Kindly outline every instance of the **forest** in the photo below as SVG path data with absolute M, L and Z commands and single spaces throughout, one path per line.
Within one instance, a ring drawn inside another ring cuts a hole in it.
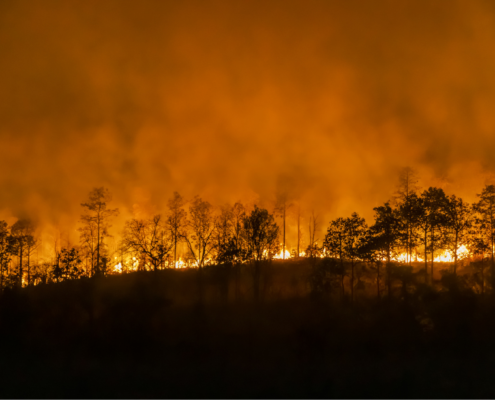
M 449 196 L 440 188 L 434 187 L 419 191 L 416 171 L 408 167 L 402 170 L 396 190 L 391 199 L 381 206 L 374 208 L 374 219 L 370 225 L 356 213 L 329 221 L 324 238 L 318 238 L 319 217 L 313 213 L 309 216 L 309 227 L 301 227 L 300 205 L 286 191 L 278 190 L 274 210 L 259 208 L 256 204 L 248 207 L 239 202 L 231 206 L 215 207 L 198 196 L 187 202 L 177 191 L 167 203 L 168 212 L 147 218 L 134 218 L 128 221 L 112 247 L 108 245 L 112 220 L 120 211 L 111 207 L 111 192 L 103 187 L 93 189 L 84 203 L 79 225 L 79 245 L 56 248 L 51 258 L 42 261 L 33 255 L 43 243 L 38 239 L 36 226 L 28 219 L 20 219 L 11 226 L 0 220 L 0 289 L 29 286 L 67 280 L 129 273 L 135 271 L 151 271 L 192 268 L 200 272 L 205 269 L 231 270 L 235 287 L 241 269 L 253 268 L 254 298 L 258 289 L 262 266 L 275 259 L 309 259 L 314 269 L 308 282 L 313 294 L 354 298 L 356 293 L 392 297 L 395 286 L 400 285 L 403 291 L 414 282 L 439 288 L 441 280 L 454 281 L 482 296 L 493 287 L 495 235 L 495 185 L 486 185 L 477 196 L 478 201 L 470 204 L 453 194 Z M 286 228 L 289 213 L 297 222 L 297 238 L 290 251 L 286 241 Z
M 495 328 L 494 282 L 495 186 L 485 185 L 473 205 L 434 186 L 420 192 L 414 170 L 403 169 L 393 198 L 375 209 L 375 218 L 369 226 L 357 213 L 330 221 L 323 239 L 318 239 L 318 215 L 311 214 L 305 242 L 299 225 L 297 245 L 290 252 L 286 243 L 287 215 L 298 218 L 297 203 L 282 192 L 273 210 L 239 204 L 217 208 L 198 197 L 187 203 L 177 192 L 168 202 L 168 214 L 127 221 L 116 247 L 107 246 L 112 220 L 118 213 L 106 188 L 94 188 L 82 206 L 79 245 L 56 251 L 51 262 L 37 263 L 33 254 L 38 244 L 33 223 L 20 219 L 11 226 L 2 222 L 1 249 L 0 341 L 4 347 L 0 368 L 4 381 L 0 392 L 3 397 L 233 397 L 242 398 L 265 397 L 307 398 L 382 397 L 494 397 L 492 384 Z

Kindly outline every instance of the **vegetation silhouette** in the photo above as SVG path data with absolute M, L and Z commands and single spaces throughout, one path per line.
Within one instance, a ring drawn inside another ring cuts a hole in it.
M 299 253 L 301 210 L 294 197 L 280 190 L 273 212 L 254 204 L 251 208 L 241 203 L 216 208 L 198 196 L 188 202 L 176 192 L 168 203 L 168 213 L 130 219 L 114 246 L 109 246 L 110 224 L 119 211 L 111 206 L 111 194 L 106 188 L 94 188 L 83 208 L 79 245 L 57 248 L 52 259 L 33 259 L 33 251 L 41 243 L 34 223 L 23 218 L 11 226 L 0 220 L 0 341 L 5 347 L 0 363 L 3 397 L 313 397 L 318 398 L 341 397 L 495 397 L 495 390 L 491 383 L 495 328 L 495 293 L 493 259 L 495 228 L 495 186 L 486 185 L 473 205 L 434 186 L 420 192 L 416 174 L 411 168 L 403 170 L 395 197 L 375 209 L 374 219 L 369 225 L 356 213 L 330 221 L 320 246 L 317 234 L 320 218 L 313 211 L 308 217 L 309 238 L 305 252 Z M 283 227 L 291 217 L 297 217 L 297 252 L 286 258 L 287 238 L 276 222 L 280 217 Z M 296 215 L 286 213 L 297 205 Z

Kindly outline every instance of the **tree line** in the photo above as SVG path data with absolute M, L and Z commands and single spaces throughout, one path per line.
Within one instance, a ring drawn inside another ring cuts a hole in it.
M 263 262 L 270 260 L 281 250 L 284 259 L 286 254 L 286 220 L 289 210 L 296 208 L 297 226 L 297 251 L 292 252 L 294 257 L 304 256 L 311 260 L 314 270 L 311 278 L 313 287 L 337 289 L 344 298 L 348 294 L 352 300 L 366 273 L 374 283 L 379 297 L 384 290 L 391 295 L 398 272 L 412 274 L 424 284 L 435 285 L 435 256 L 447 254 L 451 262 L 445 271 L 460 279 L 470 279 L 472 286 L 482 293 L 489 287 L 495 287 L 494 255 L 495 225 L 495 185 L 486 185 L 478 196 L 478 200 L 471 205 L 455 195 L 448 195 L 440 188 L 433 187 L 419 191 L 417 175 L 413 169 L 405 168 L 401 173 L 397 191 L 389 201 L 373 209 L 375 213 L 371 226 L 356 213 L 330 221 L 322 243 L 318 244 L 317 233 L 318 217 L 313 213 L 309 218 L 309 240 L 304 252 L 300 249 L 302 233 L 300 222 L 300 210 L 285 191 L 277 192 L 277 202 L 272 213 L 255 205 L 250 211 L 242 203 L 216 208 L 198 196 L 188 202 L 176 191 L 168 201 L 166 213 L 144 218 L 134 218 L 126 222 L 116 246 L 111 249 L 108 245 L 112 220 L 120 211 L 111 207 L 112 196 L 107 188 L 95 188 L 90 192 L 87 201 L 81 204 L 83 211 L 80 220 L 79 245 L 57 251 L 52 262 L 33 262 L 33 253 L 41 244 L 35 233 L 37 229 L 30 220 L 21 219 L 9 227 L 5 221 L 0 221 L 0 288 L 29 285 L 104 275 L 115 272 L 126 273 L 137 269 L 155 271 L 184 265 L 197 268 L 201 272 L 207 266 L 214 265 L 232 268 L 235 272 L 244 264 L 252 264 L 255 283 L 259 281 Z M 459 276 L 459 266 L 467 264 L 471 268 Z M 186 249 L 179 259 L 179 246 Z M 277 217 L 281 218 L 281 229 L 276 222 Z

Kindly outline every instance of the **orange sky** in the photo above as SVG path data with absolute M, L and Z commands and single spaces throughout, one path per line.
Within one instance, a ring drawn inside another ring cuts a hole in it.
M 123 216 L 129 216 L 134 205 L 159 211 L 175 189 L 189 198 L 198 193 L 214 203 L 259 200 L 269 208 L 278 182 L 289 182 L 307 210 L 313 208 L 322 214 L 323 229 L 331 218 L 357 211 L 370 219 L 373 208 L 387 200 L 395 187 L 398 171 L 407 164 L 419 169 L 423 186 L 438 185 L 471 201 L 495 168 L 495 3 L 491 1 L 455 0 L 238 1 L 52 0 L 27 1 L 1 0 L 0 11 L 0 215 L 16 217 L 27 215 L 51 224 L 72 226 L 81 211 L 80 205 L 91 188 L 104 185 L 111 189 Z

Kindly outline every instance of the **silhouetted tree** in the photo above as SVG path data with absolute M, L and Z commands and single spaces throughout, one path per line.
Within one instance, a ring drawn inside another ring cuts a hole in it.
M 185 235 L 184 231 L 186 227 L 187 221 L 187 216 L 186 212 L 183 208 L 186 202 L 178 192 L 174 192 L 173 196 L 168 202 L 169 214 L 167 218 L 167 224 L 170 231 L 173 244 L 174 254 L 174 267 L 178 266 L 177 265 L 177 246 L 181 239 Z
M 365 220 L 356 213 L 354 212 L 350 218 L 345 219 L 345 228 L 346 234 L 344 237 L 344 257 L 351 261 L 351 301 L 354 301 L 354 289 L 355 267 L 356 262 L 359 256 L 359 244 L 366 232 L 367 226 Z
M 282 240 L 283 240 L 282 244 L 283 250 L 282 249 L 283 259 L 285 259 L 286 241 L 286 219 L 288 210 L 294 205 L 290 201 L 288 191 L 285 189 L 279 189 L 277 193 L 275 212 L 278 215 L 282 218 Z
M 492 282 L 495 278 L 494 249 L 495 243 L 495 185 L 486 185 L 481 194 L 478 194 L 479 200 L 478 202 L 473 204 L 473 208 L 475 212 L 475 221 L 480 231 L 485 238 L 486 242 L 489 243 L 490 265 L 490 270 Z M 491 287 L 495 287 L 494 281 Z
M 60 253 L 58 259 L 58 263 L 54 266 L 53 270 L 53 274 L 57 281 L 64 280 L 78 279 L 83 276 L 84 270 L 82 267 L 82 261 L 79 254 L 78 250 L 74 248 L 69 249 L 63 248 Z
M 377 298 L 380 298 L 381 290 L 380 286 L 381 276 L 382 278 L 381 271 L 383 262 L 387 257 L 387 247 L 383 245 L 383 241 L 381 237 L 374 234 L 370 227 L 361 239 L 358 249 L 359 258 L 368 263 L 369 268 L 376 272 L 376 278 Z M 390 287 L 389 292 L 390 294 Z
M 271 259 L 276 252 L 278 248 L 277 242 L 279 233 L 279 229 L 272 215 L 265 209 L 258 208 L 256 204 L 251 213 L 245 216 L 243 223 L 243 234 L 246 245 L 247 253 L 248 258 L 252 261 L 254 268 L 254 294 L 255 300 L 259 300 L 259 295 L 261 272 L 261 261 Z
M 312 258 L 319 256 L 321 254 L 321 250 L 317 243 L 316 236 L 316 232 L 318 228 L 318 220 L 319 216 L 312 211 L 309 220 L 309 242 L 308 246 L 306 250 L 306 256 Z
M 481 290 L 481 294 L 484 295 L 485 291 L 485 257 L 490 258 L 491 252 L 491 245 L 490 238 L 486 233 L 486 227 L 482 219 L 476 216 L 471 222 L 467 244 L 468 248 L 474 259 L 479 257 L 479 261 L 472 260 L 471 267 L 476 269 L 474 276 L 475 280 L 479 283 Z
M 301 209 L 300 204 L 297 204 L 297 253 L 296 257 L 300 257 L 301 256 L 300 247 L 302 236 L 301 223 L 300 225 L 301 219 Z
M 457 272 L 458 258 L 458 250 L 461 245 L 467 245 L 468 242 L 469 230 L 471 226 L 472 218 L 472 210 L 468 203 L 464 202 L 462 199 L 453 195 L 447 198 L 445 210 L 446 214 L 446 219 L 444 235 L 445 239 L 446 247 L 450 253 L 454 258 L 454 266 L 453 271 L 455 276 Z
M 165 233 L 166 229 L 161 215 L 156 215 L 149 219 L 133 219 L 126 222 L 123 234 L 122 241 L 126 248 L 138 256 L 144 263 L 143 268 L 148 262 L 151 263 L 153 271 L 157 271 L 159 267 L 163 267 L 166 258 L 173 246 L 173 243 Z
M 222 256 L 223 251 L 222 250 L 226 248 L 228 243 L 232 241 L 235 245 L 234 234 L 234 227 L 232 207 L 226 205 L 220 208 L 220 211 L 214 219 L 214 230 L 213 234 L 214 244 L 216 251 L 216 256 L 217 262 L 225 257 Z
M 404 236 L 408 237 L 407 229 L 404 234 L 403 226 L 403 222 L 401 218 L 401 214 L 397 209 L 393 209 L 388 202 L 383 206 L 374 208 L 375 214 L 375 220 L 374 224 L 369 230 L 374 240 L 370 240 L 371 244 L 376 246 L 375 251 L 385 256 L 386 262 L 387 279 L 388 295 L 391 296 L 392 277 L 392 256 L 399 247 Z M 409 224 L 412 224 L 412 216 L 409 220 Z M 369 251 L 373 250 L 372 247 Z
M 340 217 L 330 222 L 324 241 L 323 246 L 325 250 L 325 254 L 331 257 L 339 259 L 341 267 L 340 269 L 342 297 L 345 297 L 345 290 L 344 279 L 346 275 L 346 270 L 344 262 L 345 254 L 346 234 L 347 236 L 346 224 L 346 220 Z
M 29 255 L 30 250 L 34 244 L 34 239 L 33 235 L 34 231 L 34 227 L 31 221 L 27 219 L 20 219 L 13 225 L 11 229 L 11 233 L 13 240 L 13 247 L 15 254 L 19 259 L 18 281 L 18 285 L 23 286 L 24 266 L 23 260 Z
M 0 221 L 0 290 L 3 290 L 4 286 L 4 279 L 8 272 L 8 265 L 11 259 L 13 251 L 13 242 L 12 238 L 9 233 L 8 224 L 4 221 Z
M 243 222 L 246 215 L 244 206 L 240 202 L 236 202 L 232 208 L 233 243 L 227 245 L 227 252 L 229 248 L 235 253 L 233 258 L 234 262 L 235 290 L 235 296 L 236 300 L 239 300 L 240 296 L 241 263 L 247 259 L 247 249 L 243 240 Z
M 191 203 L 189 210 L 189 219 L 187 225 L 188 229 L 183 237 L 188 246 L 190 254 L 198 268 L 202 269 L 204 266 L 214 247 L 213 236 L 215 226 L 214 222 L 213 209 L 209 202 L 203 201 L 200 197 L 196 196 Z
M 441 232 L 445 225 L 447 220 L 445 209 L 447 200 L 443 189 L 430 187 L 429 189 L 424 191 L 418 201 L 417 213 L 418 229 L 420 230 L 419 241 L 424 246 L 425 268 L 425 280 L 427 280 L 428 272 L 427 268 L 428 262 L 428 251 L 431 251 L 431 283 L 433 283 L 433 274 L 434 256 L 436 251 L 444 247 L 444 239 Z
M 400 173 L 398 186 L 394 198 L 399 207 L 400 212 L 405 232 L 405 245 L 408 263 L 411 263 L 412 250 L 415 246 L 414 229 L 414 219 L 416 200 L 416 193 L 419 188 L 417 184 L 418 182 L 418 178 L 416 170 L 410 167 L 404 167 Z
M 82 244 L 88 246 L 91 250 L 96 252 L 96 259 L 93 265 L 93 259 L 91 267 L 94 276 L 104 273 L 104 266 L 106 266 L 106 261 L 102 260 L 101 255 L 104 248 L 104 239 L 110 236 L 108 230 L 111 226 L 110 219 L 119 213 L 118 209 L 109 209 L 108 204 L 112 199 L 111 193 L 105 187 L 99 187 L 92 190 L 89 194 L 89 201 L 80 205 L 85 208 L 85 214 L 81 215 L 81 221 L 83 226 L 80 230 Z
M 245 242 L 246 242 L 249 258 L 259 261 L 270 259 L 275 255 L 278 248 L 277 240 L 279 233 L 279 229 L 276 223 L 275 223 L 273 215 L 269 213 L 266 209 L 257 208 L 256 204 L 254 208 L 250 214 L 245 216 L 243 222 L 243 233 Z

